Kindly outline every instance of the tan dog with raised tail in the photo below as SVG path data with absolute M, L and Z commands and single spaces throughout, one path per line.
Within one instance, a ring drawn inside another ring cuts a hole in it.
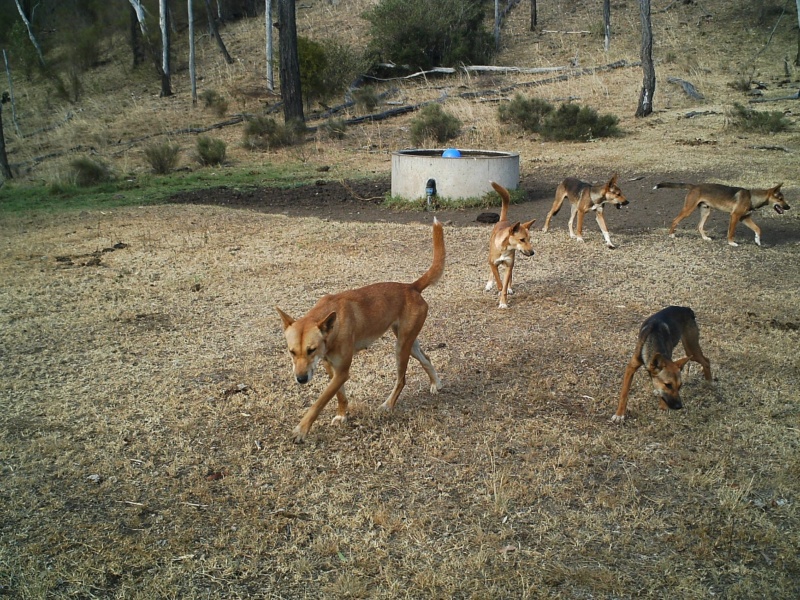
M 594 211 L 597 223 L 602 233 L 608 248 L 614 249 L 603 214 L 603 205 L 607 203 L 614 205 L 618 209 L 629 204 L 617 184 L 617 174 L 604 184 L 593 185 L 572 177 L 565 178 L 557 188 L 553 205 L 546 218 L 542 231 L 546 233 L 549 229 L 551 219 L 559 212 L 565 200 L 569 200 L 571 209 L 568 225 L 570 237 L 583 243 L 582 231 L 585 215 L 590 211 Z M 573 231 L 573 225 L 577 216 L 577 225 Z
M 729 213 L 730 217 L 727 239 L 729 245 L 738 246 L 734 239 L 736 224 L 741 222 L 755 233 L 754 242 L 761 246 L 761 230 L 751 217 L 753 211 L 770 203 L 779 215 L 790 208 L 780 190 L 782 183 L 768 189 L 748 189 L 712 183 L 697 184 L 662 182 L 655 185 L 654 189 L 688 189 L 683 209 L 673 221 L 669 230 L 669 235 L 674 238 L 677 225 L 700 207 L 700 218 L 698 229 L 703 240 L 711 241 L 704 228 L 712 208 Z
M 514 293 L 511 287 L 512 276 L 517 249 L 526 256 L 534 256 L 534 251 L 531 245 L 529 228 L 534 224 L 535 219 L 524 223 L 516 222 L 512 223 L 508 222 L 508 212 L 510 201 L 509 190 L 492 180 L 491 185 L 501 197 L 502 203 L 499 221 L 494 226 L 490 237 L 489 254 L 489 263 L 492 277 L 487 282 L 485 290 L 490 291 L 495 284 L 499 292 L 499 309 L 508 309 L 507 295 Z M 501 280 L 499 269 L 501 265 L 505 268 L 504 276 Z
M 701 365 L 706 380 L 711 380 L 710 362 L 704 355 L 699 344 L 699 331 L 693 311 L 689 307 L 669 306 L 646 319 L 640 329 L 635 350 L 625 370 L 618 408 L 611 421 L 621 423 L 625 420 L 628 399 L 633 377 L 640 367 L 644 365 L 650 377 L 661 409 L 679 409 L 683 407 L 679 392 L 682 384 L 681 370 L 688 361 L 693 360 Z M 687 356 L 676 361 L 672 361 L 672 352 L 680 340 Z
M 336 415 L 331 423 L 345 422 L 348 402 L 343 386 L 349 378 L 351 364 L 355 353 L 366 348 L 391 328 L 396 338 L 395 352 L 397 371 L 396 385 L 381 408 L 391 412 L 405 384 L 407 366 L 410 356 L 418 360 L 430 378 L 430 393 L 437 393 L 442 384 L 431 362 L 421 349 L 417 337 L 427 317 L 428 305 L 420 293 L 441 279 L 445 263 L 445 250 L 442 224 L 434 218 L 433 231 L 433 261 L 431 267 L 418 279 L 410 284 L 391 282 L 378 283 L 356 289 L 323 296 L 305 316 L 296 320 L 276 307 L 280 315 L 296 381 L 302 385 L 310 382 L 319 364 L 323 365 L 330 379 L 327 386 L 293 431 L 294 442 L 302 442 L 320 413 L 335 394 L 338 402 Z

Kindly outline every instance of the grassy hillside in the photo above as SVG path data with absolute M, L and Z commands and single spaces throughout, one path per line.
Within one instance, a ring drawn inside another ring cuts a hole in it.
M 743 90 L 758 87 L 766 98 L 797 93 L 800 77 L 793 63 L 797 48 L 797 21 L 793 3 L 733 1 L 678 2 L 657 0 L 651 3 L 658 79 L 653 116 L 639 120 L 634 117 L 642 76 L 640 67 L 632 66 L 590 75 L 576 75 L 564 81 L 541 85 L 548 75 L 456 75 L 370 83 L 385 99 L 376 110 L 448 96 L 443 106 L 464 122 L 459 146 L 521 152 L 523 173 L 544 169 L 576 173 L 594 167 L 624 171 L 697 170 L 716 173 L 719 178 L 753 186 L 788 180 L 790 189 L 796 185 L 791 153 L 800 145 L 798 131 L 772 136 L 744 135 L 729 125 L 731 105 L 753 99 Z M 170 141 L 181 145 L 184 168 L 198 169 L 193 157 L 198 130 L 229 121 L 239 115 L 257 115 L 274 108 L 280 97 L 266 91 L 263 18 L 228 25 L 221 33 L 236 62 L 226 65 L 209 35 L 199 35 L 197 49 L 199 92 L 215 91 L 228 102 L 225 115 L 191 102 L 188 77 L 186 40 L 176 35 L 172 98 L 159 98 L 159 82 L 150 66 L 132 70 L 125 40 L 113 45 L 105 65 L 82 76 L 83 94 L 75 104 L 60 101 L 45 83 L 14 79 L 19 124 L 24 137 L 16 137 L 8 108 L 4 111 L 11 163 L 16 164 L 19 180 L 52 183 L 70 178 L 69 162 L 77 156 L 88 155 L 109 162 L 120 177 L 136 177 L 149 172 L 142 150 L 149 144 Z M 577 0 L 539 2 L 539 29 L 529 32 L 529 3 L 515 6 L 504 25 L 497 65 L 525 67 L 596 67 L 623 60 L 633 63 L 639 60 L 640 20 L 638 2 L 612 2 L 612 42 L 607 54 L 603 49 L 601 10 L 596 2 Z M 265 164 L 292 162 L 313 169 L 321 165 L 331 166 L 329 176 L 388 174 L 390 152 L 410 145 L 408 129 L 413 113 L 390 120 L 363 123 L 350 127 L 344 140 L 329 139 L 322 133 L 310 134 L 305 144 L 274 152 L 255 152 L 242 148 L 242 123 L 209 130 L 208 134 L 228 142 L 228 169 L 260 170 Z M 517 92 L 539 96 L 555 103 L 569 99 L 618 116 L 625 135 L 619 139 L 586 144 L 544 143 L 497 120 L 497 104 Z M 319 40 L 332 38 L 359 50 L 366 44 L 363 11 L 374 3 L 369 0 L 343 0 L 334 4 L 321 0 L 298 4 L 298 34 Z M 706 98 L 700 101 L 690 99 L 669 77 L 691 81 Z M 783 101 L 757 106 L 785 112 L 796 123 L 797 101 Z M 312 107 L 308 112 L 309 125 L 318 125 L 319 107 Z M 348 118 L 361 114 L 352 109 L 338 116 Z M 767 145 L 789 151 L 756 149 Z M 503 90 L 482 96 L 473 92 Z

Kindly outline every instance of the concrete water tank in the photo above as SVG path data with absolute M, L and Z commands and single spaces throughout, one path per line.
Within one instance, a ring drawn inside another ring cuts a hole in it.
M 391 196 L 412 200 L 425 198 L 427 181 L 435 179 L 437 196 L 442 199 L 476 198 L 481 197 L 492 190 L 490 181 L 498 182 L 508 189 L 516 189 L 519 184 L 519 153 L 482 150 L 469 150 L 459 149 L 460 157 L 443 157 L 444 149 L 412 149 L 393 152 L 392 159 Z

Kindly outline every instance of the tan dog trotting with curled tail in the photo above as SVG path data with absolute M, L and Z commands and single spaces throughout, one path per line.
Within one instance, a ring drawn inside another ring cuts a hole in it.
M 614 249 L 603 214 L 603 205 L 608 202 L 619 208 L 630 204 L 617 184 L 617 174 L 604 184 L 593 185 L 572 177 L 565 178 L 557 188 L 553 205 L 546 218 L 542 231 L 546 233 L 549 229 L 551 219 L 559 212 L 565 199 L 570 201 L 571 212 L 568 223 L 569 235 L 578 241 L 583 242 L 582 232 L 584 219 L 587 212 L 594 211 L 597 222 L 608 248 Z M 577 216 L 577 224 L 574 231 L 573 226 Z
M 443 274 L 445 262 L 445 250 L 442 224 L 434 218 L 433 231 L 433 259 L 431 267 L 417 280 L 410 284 L 391 282 L 377 283 L 356 289 L 323 296 L 302 318 L 295 320 L 276 306 L 280 315 L 296 381 L 301 384 L 310 382 L 320 362 L 330 378 L 328 385 L 303 417 L 293 432 L 294 442 L 303 441 L 320 412 L 335 395 L 338 401 L 337 412 L 332 422 L 345 422 L 348 402 L 343 386 L 349 378 L 351 364 L 355 353 L 366 348 L 391 328 L 396 338 L 395 350 L 397 374 L 395 387 L 381 408 L 391 412 L 405 384 L 407 366 L 410 356 L 418 360 L 428 375 L 431 383 L 430 391 L 435 394 L 443 386 L 431 362 L 421 349 L 417 337 L 427 317 L 428 305 L 420 293 L 438 281 Z
M 727 234 L 728 245 L 738 246 L 734 239 L 736 224 L 741 222 L 755 233 L 754 242 L 761 246 L 761 230 L 752 219 L 752 212 L 770 203 L 779 215 L 790 209 L 780 190 L 782 183 L 768 189 L 748 189 L 712 183 L 697 184 L 662 182 L 655 185 L 654 189 L 688 189 L 683 209 L 673 221 L 669 230 L 669 236 L 675 238 L 675 230 L 680 222 L 693 213 L 695 209 L 700 208 L 700 218 L 698 229 L 703 240 L 711 241 L 705 231 L 705 224 L 713 208 L 731 214 Z
M 491 276 L 486 285 L 485 290 L 490 291 L 495 284 L 499 292 L 499 309 L 508 309 L 507 295 L 513 293 L 511 286 L 512 276 L 517 249 L 526 256 L 534 256 L 534 251 L 531 245 L 529 229 L 536 219 L 522 223 L 518 221 L 514 223 L 508 222 L 508 210 L 510 202 L 510 195 L 506 188 L 495 182 L 491 182 L 492 186 L 502 198 L 502 205 L 499 221 L 494 225 L 490 238 L 489 253 L 489 263 L 491 271 Z M 504 278 L 500 277 L 499 268 L 502 264 L 505 268 Z

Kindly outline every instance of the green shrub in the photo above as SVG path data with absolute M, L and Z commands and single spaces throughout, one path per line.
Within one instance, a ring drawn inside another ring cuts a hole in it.
M 617 125 L 619 121 L 615 115 L 605 115 L 599 116 L 596 111 L 589 107 L 582 107 L 576 104 L 562 104 L 557 111 L 549 113 L 543 120 L 538 131 L 544 139 L 554 141 L 563 141 L 567 140 L 580 141 L 586 141 L 590 139 L 619 135 L 620 131 Z
M 739 104 L 735 103 L 733 107 L 732 115 L 732 119 L 735 126 L 744 131 L 758 133 L 775 133 L 785 131 L 791 127 L 791 123 L 781 111 L 757 111 Z
M 370 86 L 355 89 L 352 94 L 357 107 L 363 112 L 370 113 L 378 106 L 379 100 L 378 95 L 374 88 Z
M 501 122 L 506 123 L 513 123 L 519 125 L 522 129 L 532 132 L 538 132 L 544 118 L 555 110 L 552 104 L 544 100 L 537 98 L 527 98 L 517 93 L 512 100 L 507 103 L 500 105 L 498 109 L 498 117 Z
M 73 171 L 76 184 L 81 187 L 86 187 L 108 182 L 113 180 L 113 174 L 109 166 L 102 162 L 88 157 L 80 157 L 71 161 L 70 165 Z
M 197 153 L 198 161 L 204 165 L 220 165 L 224 162 L 226 155 L 226 144 L 222 139 L 212 138 L 205 136 L 200 136 L 197 140 Z
M 332 40 L 319 42 L 302 37 L 298 37 L 298 59 L 300 71 L 301 88 L 306 106 L 311 107 L 315 102 L 326 103 L 338 95 L 342 95 L 352 82 L 369 69 L 369 61 L 355 52 L 348 46 Z
M 328 119 L 321 127 L 322 131 L 331 139 L 343 139 L 346 135 L 346 124 L 344 119 Z
M 171 172 L 177 165 L 179 160 L 180 148 L 177 144 L 166 143 L 150 145 L 144 149 L 145 158 L 155 173 L 163 175 Z
M 215 90 L 204 90 L 199 97 L 203 102 L 206 108 L 213 110 L 217 116 L 224 116 L 228 108 L 228 101 Z
M 282 125 L 276 122 L 274 118 L 262 116 L 246 122 L 244 129 L 244 144 L 246 148 L 266 150 L 294 145 L 301 141 L 306 128 L 303 122 L 290 122 Z
M 421 110 L 420 115 L 411 122 L 411 141 L 413 145 L 420 146 L 427 140 L 434 140 L 440 143 L 453 139 L 459 135 L 462 123 L 459 119 L 445 111 L 440 104 L 434 103 L 426 106 Z
M 365 13 L 364 17 L 369 23 L 369 51 L 377 62 L 391 62 L 415 69 L 425 69 L 437 66 L 456 66 L 462 64 L 487 64 L 494 52 L 494 39 L 485 26 L 485 3 L 480 0 L 383 0 Z

